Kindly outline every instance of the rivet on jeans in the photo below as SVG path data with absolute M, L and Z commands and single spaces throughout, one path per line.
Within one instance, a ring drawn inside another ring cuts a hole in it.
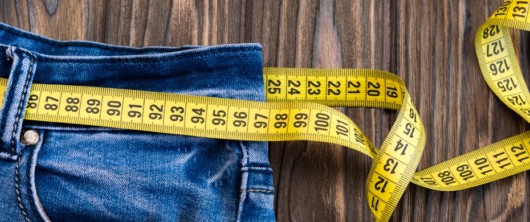
M 26 145 L 34 145 L 38 143 L 40 137 L 37 131 L 33 130 L 28 130 L 24 132 L 22 138 L 21 137 L 21 142 Z

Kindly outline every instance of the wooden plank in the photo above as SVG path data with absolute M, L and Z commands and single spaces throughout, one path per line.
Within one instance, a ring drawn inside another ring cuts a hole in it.
M 0 3 L 0 21 L 24 29 L 57 39 L 84 39 L 133 46 L 200 44 L 205 45 L 244 42 L 258 42 L 263 45 L 264 65 L 284 67 L 349 67 L 382 69 L 396 73 L 405 80 L 427 129 L 428 140 L 426 150 L 420 164 L 420 169 L 424 168 L 526 130 L 528 125 L 500 102 L 488 89 L 482 78 L 475 55 L 474 37 L 476 30 L 503 0 L 473 0 L 417 1 L 411 6 L 408 1 L 335 0 L 281 1 L 164 0 L 139 1 L 117 0 L 74 1 L 46 0 L 5 0 Z M 278 221 L 373 221 L 365 196 L 365 180 L 372 161 L 360 154 L 334 145 L 308 142 L 271 143 L 270 157 L 274 174 L 276 193 L 275 207 Z M 530 221 L 529 176 L 526 172 L 503 180 L 468 190 L 445 193 L 427 190 L 413 185 L 408 188 L 393 217 L 397 221 Z M 354 120 L 379 147 L 395 119 L 395 112 L 386 110 L 340 108 Z M 528 34 L 514 31 L 514 40 L 524 73 L 530 72 L 528 53 L 530 48 Z

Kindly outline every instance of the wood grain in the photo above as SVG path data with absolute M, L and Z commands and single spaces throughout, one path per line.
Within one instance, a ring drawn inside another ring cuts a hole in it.
M 203 45 L 245 42 L 260 42 L 263 46 L 264 65 L 283 67 L 347 67 L 381 69 L 396 73 L 405 81 L 427 129 L 428 143 L 419 168 L 424 168 L 524 131 L 530 127 L 523 120 L 505 106 L 489 91 L 480 73 L 473 43 L 476 30 L 503 0 L 468 0 L 412 1 L 326 0 L 289 1 L 247 0 L 224 1 L 220 0 L 92 0 L 2 0 L 0 4 L 0 21 L 27 30 L 53 38 L 66 40 L 83 39 L 122 45 L 137 46 L 198 44 Z M 276 194 L 275 207 L 278 221 L 374 221 L 365 198 L 365 183 L 371 160 L 359 153 L 333 145 L 303 141 L 271 144 L 270 159 L 274 172 Z M 394 221 L 530 221 L 530 177 L 526 172 L 509 178 L 468 190 L 446 193 L 428 190 L 413 185 L 409 187 L 393 216 Z M 355 108 L 337 108 L 348 114 L 379 147 L 396 117 L 395 111 Z M 514 40 L 524 73 L 530 72 L 528 56 L 530 47 L 529 34 L 514 30 Z

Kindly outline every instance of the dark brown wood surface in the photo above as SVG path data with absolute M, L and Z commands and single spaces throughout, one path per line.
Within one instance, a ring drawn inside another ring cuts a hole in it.
M 405 81 L 426 127 L 428 136 L 426 150 L 420 163 L 421 169 L 527 130 L 529 125 L 500 102 L 487 87 L 480 73 L 475 53 L 474 38 L 477 29 L 503 0 L 424 0 L 420 1 L 304 0 L 297 1 L 255 0 L 132 0 L 0 0 L 0 21 L 41 35 L 64 40 L 90 40 L 129 46 L 179 45 L 190 44 L 210 45 L 226 43 L 258 42 L 263 45 L 264 65 L 277 67 L 366 68 L 386 70 L 397 74 Z M 361 154 L 339 146 L 310 142 L 271 143 L 270 159 L 274 174 L 276 193 L 275 207 L 278 221 L 373 221 L 365 195 L 365 184 L 371 160 Z M 526 172 L 493 183 L 458 192 L 438 192 L 411 185 L 406 191 L 393 216 L 394 221 L 530 221 L 530 177 Z M 338 108 L 350 116 L 379 147 L 396 117 L 396 111 L 356 108 Z M 514 30 L 514 40 L 524 73 L 530 73 L 529 48 L 529 34 Z

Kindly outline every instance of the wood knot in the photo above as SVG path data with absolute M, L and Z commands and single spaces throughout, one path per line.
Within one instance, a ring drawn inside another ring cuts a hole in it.
M 59 1 L 57 0 L 42 0 L 45 6 L 48 13 L 48 14 L 53 16 L 56 12 L 58 7 Z

